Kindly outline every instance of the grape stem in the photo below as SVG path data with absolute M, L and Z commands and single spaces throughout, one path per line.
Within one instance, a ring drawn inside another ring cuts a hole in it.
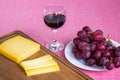
M 108 43 L 110 40 L 110 35 L 108 33 L 106 40 Z

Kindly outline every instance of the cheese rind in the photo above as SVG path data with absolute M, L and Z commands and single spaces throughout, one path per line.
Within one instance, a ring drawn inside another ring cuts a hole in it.
M 40 50 L 40 45 L 37 43 L 33 41 L 28 39 L 21 36 L 16 36 L 14 37 L 9 39 L 4 42 L 0 45 L 0 53 L 10 59 L 17 63 L 18 63 L 25 59 L 34 54 L 38 51 Z
M 58 65 L 59 64 L 55 65 L 57 64 L 51 66 L 40 68 L 39 68 L 28 70 L 25 71 L 28 77 L 29 76 L 40 74 L 43 74 L 53 72 L 60 71 L 60 69 Z

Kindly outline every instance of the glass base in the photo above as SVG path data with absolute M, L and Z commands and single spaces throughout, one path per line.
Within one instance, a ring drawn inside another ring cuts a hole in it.
M 60 42 L 53 40 L 55 41 L 51 41 L 53 42 L 47 44 L 46 47 L 47 48 L 53 52 L 55 52 L 60 51 L 64 49 L 64 45 Z

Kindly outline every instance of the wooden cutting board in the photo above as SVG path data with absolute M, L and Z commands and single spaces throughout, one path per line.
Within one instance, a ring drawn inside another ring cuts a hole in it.
M 53 56 L 53 57 L 59 65 L 60 66 L 60 70 L 59 72 L 55 72 L 43 74 L 31 76 L 32 77 L 27 77 L 24 71 L 19 65 L 5 57 L 0 54 L 0 80 L 93 80 L 93 79 L 82 72 L 75 67 L 70 63 L 65 60 L 64 60 L 56 55 L 56 54 L 53 53 L 47 49 L 45 47 L 41 46 L 41 50 L 34 55 L 33 55 L 27 59 L 33 59 L 42 55 L 49 54 Z M 20 31 L 16 31 L 9 33 L 0 37 L 0 44 L 6 40 L 15 36 L 20 35 L 24 37 L 32 40 L 36 42 L 35 40 L 34 40 L 24 33 Z

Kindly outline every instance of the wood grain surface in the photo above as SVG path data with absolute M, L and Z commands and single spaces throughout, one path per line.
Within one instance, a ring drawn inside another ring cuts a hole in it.
M 33 59 L 42 55 L 48 54 L 52 55 L 55 60 L 59 65 L 60 67 L 60 71 L 58 72 L 53 72 L 44 74 L 36 75 L 29 77 L 27 77 L 24 71 L 19 65 L 3 56 L 0 53 L 0 80 L 93 80 L 93 79 L 79 70 L 71 64 L 56 55 L 41 45 L 41 50 L 34 55 L 31 56 L 27 59 Z M 32 40 L 34 41 L 36 40 L 34 40 L 27 35 L 20 31 L 15 31 L 10 33 L 9 33 L 0 37 L 0 43 L 4 42 L 6 40 L 18 35 L 20 35 L 27 38 Z

